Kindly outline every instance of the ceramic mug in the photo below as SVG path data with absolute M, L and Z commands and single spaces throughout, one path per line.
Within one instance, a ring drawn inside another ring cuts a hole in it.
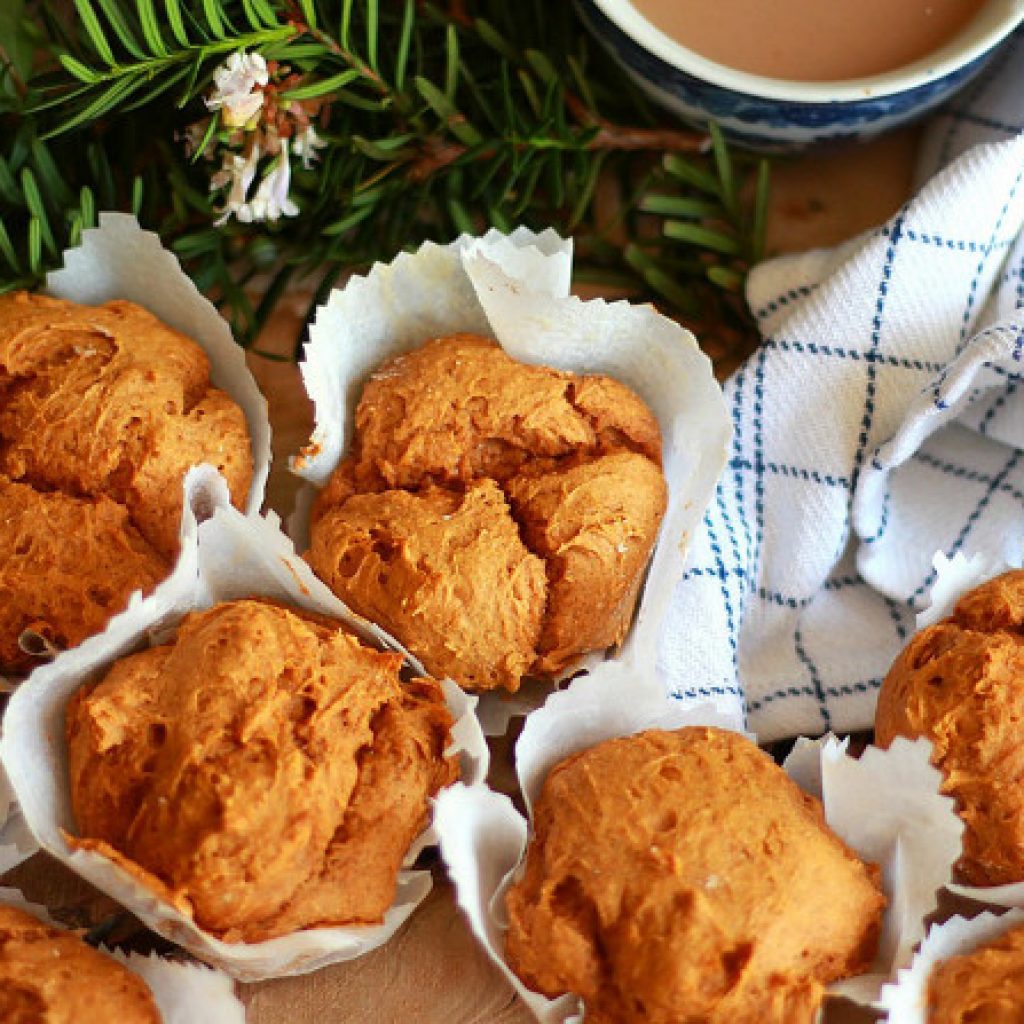
M 700 125 L 713 118 L 731 139 L 754 149 L 791 152 L 821 142 L 864 139 L 919 117 L 952 96 L 983 70 L 1003 41 L 1024 18 L 1024 0 L 992 0 L 947 44 L 905 67 L 869 77 L 833 82 L 807 82 L 771 78 L 740 71 L 710 60 L 676 42 L 645 19 L 629 0 L 577 0 L 578 11 L 589 29 L 650 97 L 688 122 Z

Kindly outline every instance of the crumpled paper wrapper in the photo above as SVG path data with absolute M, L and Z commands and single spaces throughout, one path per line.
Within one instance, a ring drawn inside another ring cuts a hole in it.
M 835 985 L 835 994 L 870 1001 L 876 997 L 881 983 L 906 962 L 923 931 L 922 919 L 935 908 L 937 895 L 959 850 L 962 827 L 949 799 L 936 795 L 937 781 L 922 795 L 908 785 L 908 779 L 939 774 L 928 764 L 930 745 L 925 741 L 896 743 L 889 751 L 873 749 L 859 759 L 848 756 L 844 742 L 830 737 L 799 743 L 784 767 L 799 785 L 823 800 L 828 825 L 863 859 L 881 864 L 889 903 L 879 953 L 872 975 Z M 504 961 L 505 893 L 521 870 L 530 827 L 509 799 L 484 787 L 459 784 L 438 796 L 435 819 L 443 856 L 472 929 L 492 959 L 542 1024 L 576 1024 L 583 1019 L 582 1003 L 570 994 L 551 1000 L 526 988 Z M 568 756 L 603 741 L 653 728 L 670 729 L 699 725 L 743 731 L 743 723 L 708 704 L 687 703 L 667 697 L 659 683 L 629 662 L 609 661 L 548 699 L 544 707 L 527 718 L 516 752 L 517 774 L 528 809 L 533 805 L 551 768 Z
M 446 247 L 427 242 L 414 254 L 405 254 L 334 291 L 313 322 L 302 368 L 306 389 L 315 406 L 315 428 L 309 446 L 292 461 L 292 469 L 313 486 L 303 489 L 288 529 L 302 551 L 308 547 L 309 514 L 316 488 L 324 485 L 350 446 L 354 413 L 364 383 L 380 364 L 433 338 L 462 331 L 492 336 L 515 359 L 571 372 L 609 375 L 632 387 L 653 410 L 662 430 L 669 503 L 633 625 L 622 649 L 649 652 L 652 671 L 658 635 L 674 587 L 683 575 L 690 539 L 700 521 L 726 459 L 731 428 L 722 393 L 713 376 L 711 364 L 689 332 L 651 307 L 570 297 L 571 244 L 550 230 L 537 234 L 521 228 L 506 236 L 493 230 L 481 238 L 463 237 Z M 551 686 L 527 686 L 517 695 L 484 694 L 480 711 L 487 734 L 504 733 L 509 718 L 538 707 Z M 601 654 L 588 656 L 564 673 L 566 677 L 603 661 Z
M 377 628 L 353 616 L 312 573 L 279 528 L 277 516 L 244 517 L 230 505 L 224 480 L 208 468 L 193 472 L 186 518 L 193 522 L 202 517 L 171 578 L 146 599 L 137 601 L 109 623 L 107 630 L 35 671 L 14 695 L 7 712 L 0 754 L 28 824 L 42 848 L 137 915 L 148 927 L 238 979 L 248 981 L 308 972 L 333 962 L 356 958 L 385 943 L 431 890 L 430 872 L 410 869 L 416 855 L 434 837 L 429 829 L 416 841 L 399 876 L 396 899 L 381 925 L 308 929 L 260 943 L 226 943 L 199 928 L 192 919 L 178 912 L 110 860 L 93 851 L 71 850 L 60 831 L 76 832 L 71 806 L 64 738 L 64 711 L 70 697 L 84 683 L 100 676 L 116 658 L 168 639 L 186 612 L 240 597 L 263 596 L 334 617 L 371 642 L 401 649 Z M 464 779 L 478 784 L 486 775 L 489 753 L 473 712 L 476 701 L 448 682 L 444 690 L 455 720 L 453 751 L 460 755 Z
M 942 774 L 930 764 L 931 746 L 929 740 L 897 738 L 887 751 L 869 746 L 858 759 L 847 755 L 848 741 L 829 736 L 813 741 L 800 739 L 783 767 L 801 787 L 822 799 L 828 825 L 863 859 L 880 865 L 888 904 L 876 960 L 870 973 L 835 983 L 829 991 L 867 1005 L 875 1000 L 882 984 L 911 961 L 914 948 L 924 935 L 924 920 L 936 910 L 940 890 L 950 882 L 952 866 L 960 855 L 963 829 L 952 799 L 938 794 Z
M 887 1012 L 886 1024 L 927 1024 L 927 987 L 932 972 L 938 963 L 954 957 L 971 953 L 981 946 L 993 941 L 1007 931 L 1024 923 L 1024 911 L 1011 911 L 1001 916 L 986 912 L 969 920 L 958 916 L 932 927 L 909 967 L 900 971 L 897 982 L 884 987 L 874 1008 Z
M 245 1024 L 245 1008 L 235 995 L 233 982 L 224 974 L 203 966 L 164 959 L 154 954 L 124 953 L 118 949 L 112 952 L 100 946 L 100 951 L 109 955 L 141 978 L 150 988 L 164 1024 Z M 60 924 L 51 918 L 45 907 L 27 901 L 17 889 L 0 888 L 0 905 L 17 908 L 31 914 L 50 926 L 61 928 Z

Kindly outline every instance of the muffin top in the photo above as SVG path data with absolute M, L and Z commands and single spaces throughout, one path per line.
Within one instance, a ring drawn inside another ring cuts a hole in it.
M 74 495 L 104 495 L 125 506 L 143 537 L 167 558 L 176 554 L 181 511 L 181 478 L 192 465 L 207 461 L 222 471 L 236 504 L 244 503 L 252 476 L 252 451 L 242 410 L 224 393 L 210 385 L 210 362 L 200 346 L 133 303 L 117 300 L 95 308 L 22 292 L 0 298 L 0 472 L 42 490 L 57 490 Z
M 884 904 L 876 867 L 863 864 L 825 825 L 820 803 L 800 790 L 768 756 L 740 734 L 711 728 L 687 728 L 672 732 L 654 731 L 607 741 L 563 761 L 549 773 L 536 808 L 524 875 L 508 890 L 506 952 L 509 963 L 527 986 L 552 998 L 570 991 L 584 999 L 587 1022 L 669 1024 L 688 1019 L 709 1023 L 814 1021 L 825 984 L 868 968 L 874 956 Z
M 355 460 L 358 490 L 393 488 L 415 490 L 427 484 L 466 483 L 481 476 L 503 481 L 532 458 L 633 450 L 661 466 L 661 435 L 656 419 L 640 398 L 626 386 L 606 376 L 583 376 L 515 361 L 493 340 L 466 333 L 435 339 L 384 364 L 366 384 L 356 411 Z
M 389 628 L 435 675 L 448 675 L 470 689 L 518 688 L 524 675 L 555 676 L 584 653 L 622 642 L 667 502 L 658 423 L 639 397 L 624 385 L 607 377 L 570 374 L 514 361 L 495 342 L 471 334 L 434 339 L 383 366 L 366 385 L 358 406 L 352 454 L 338 468 L 314 505 L 308 560 L 321 578 L 355 610 Z
M 887 747 L 896 736 L 927 737 L 933 744 L 932 762 L 944 775 L 943 792 L 956 799 L 958 811 L 965 824 L 963 855 L 956 869 L 961 880 L 974 885 L 997 885 L 1024 880 L 1024 795 L 1018 782 L 1024 772 L 1024 747 L 1020 742 L 1020 723 L 1024 715 L 1024 571 L 1013 571 L 987 582 L 963 596 L 950 617 L 918 633 L 895 660 L 881 688 L 875 719 L 876 743 Z
M 398 871 L 411 843 L 427 822 L 428 798 L 458 775 L 456 763 L 445 756 L 452 721 L 438 685 L 428 680 L 401 681 L 402 657 L 373 650 L 330 620 L 259 601 L 243 599 L 185 617 L 173 642 L 120 659 L 102 680 L 77 692 L 66 715 L 72 804 L 79 834 L 68 842 L 109 855 L 210 932 L 230 941 L 257 942 L 306 927 L 378 922 L 393 901 Z
M 927 1024 L 1016 1024 L 1021 1018 L 1021 1008 L 1024 1004 L 1024 926 L 1019 926 L 1008 931 L 998 938 L 968 954 L 951 958 L 936 965 L 928 981 L 927 994 Z
M 111 957 L 93 949 L 71 933 L 47 925 L 25 911 L 8 906 L 0 906 L 0 1020 L 14 1024 L 79 1024 L 84 1021 L 110 1021 L 119 1024 L 160 1024 L 161 1018 L 150 991 L 142 980 Z
M 0 544 L 0 671 L 23 672 L 34 664 L 17 643 L 24 629 L 32 630 L 58 646 L 72 646 L 101 629 L 135 589 L 147 589 L 167 574 L 177 553 L 182 507 L 182 479 L 191 466 L 208 461 L 222 471 L 236 506 L 245 503 L 253 472 L 251 447 L 243 411 L 225 394 L 210 385 L 210 364 L 201 347 L 133 303 L 117 301 L 95 308 L 22 292 L 0 296 L 0 519 L 8 535 Z

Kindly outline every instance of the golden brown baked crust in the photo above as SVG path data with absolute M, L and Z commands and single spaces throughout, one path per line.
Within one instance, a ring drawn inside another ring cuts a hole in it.
M 577 461 L 571 459 L 530 465 L 508 483 L 509 497 L 528 547 L 545 559 L 548 577 L 548 609 L 533 671 L 542 674 L 555 674 L 582 652 L 621 644 L 629 626 L 636 598 L 667 501 L 667 490 L 661 469 L 648 458 L 630 451 Z
M 91 561 L 100 561 L 102 546 L 111 545 L 104 557 L 112 564 L 126 547 L 137 548 L 139 535 L 167 564 L 176 556 L 181 514 L 181 479 L 192 465 L 207 461 L 222 470 L 236 505 L 244 502 L 252 478 L 252 454 L 243 412 L 226 394 L 210 386 L 208 358 L 199 346 L 136 305 L 118 300 L 96 308 L 21 292 L 0 297 L 0 475 L 44 493 L 59 492 L 71 497 L 121 505 L 130 519 L 133 535 L 127 540 L 114 538 L 112 514 L 105 517 L 106 529 L 92 534 L 97 547 Z M 48 626 L 55 635 L 73 635 L 82 611 L 69 607 L 68 623 L 52 600 L 53 617 Z M 38 561 L 10 567 L 12 576 L 33 571 L 33 587 L 45 592 L 51 584 L 45 565 Z M 102 573 L 87 579 L 82 573 L 82 593 L 91 585 L 106 586 Z M 154 580 L 143 573 L 134 586 L 150 586 Z M 17 637 L 3 636 L 0 645 L 7 650 Z M 62 587 L 59 565 L 53 587 Z M 13 513 L 0 504 L 0 519 Z M 129 565 L 117 572 L 127 580 Z M 123 607 L 123 594 L 111 606 Z
M 13 672 L 29 671 L 36 662 L 19 647 L 19 638 L 27 629 L 60 648 L 75 646 L 90 635 L 101 630 L 110 617 L 123 608 L 134 589 L 150 589 L 169 573 L 171 564 L 138 533 L 124 507 L 105 497 L 77 498 L 54 492 L 39 492 L 26 484 L 14 483 L 0 473 L 0 667 Z
M 544 562 L 525 548 L 502 492 L 494 482 L 486 479 L 471 484 L 464 494 L 435 487 L 417 493 L 395 490 L 353 496 L 342 508 L 325 511 L 313 533 L 309 559 L 323 578 L 338 592 L 359 593 L 358 611 L 401 638 L 412 652 L 431 651 L 431 671 L 438 676 L 449 675 L 472 687 L 515 686 L 533 662 L 545 611 L 546 587 Z
M 599 1024 L 731 1024 L 756 1021 L 795 1024 L 813 1021 L 826 983 L 867 969 L 874 956 L 885 899 L 879 888 L 877 867 L 864 865 L 825 825 L 819 802 L 801 791 L 765 753 L 739 734 L 708 728 L 687 728 L 673 732 L 653 731 L 605 742 L 557 764 L 546 781 L 536 806 L 524 877 L 508 890 L 506 953 L 510 965 L 530 988 L 552 997 L 571 991 L 585 1000 L 587 1021 Z
M 452 721 L 437 683 L 423 679 L 406 684 L 399 680 L 401 656 L 373 651 L 329 620 L 258 601 L 237 601 L 186 617 L 174 642 L 119 660 L 100 683 L 79 690 L 66 710 L 72 800 L 79 836 L 69 841 L 112 857 L 207 929 L 229 941 L 257 942 L 310 926 L 378 922 L 394 899 L 398 869 L 411 843 L 426 823 L 428 798 L 457 777 L 455 760 L 444 757 Z
M 1019 783 L 1024 773 L 1024 746 L 1020 741 L 1020 724 L 1024 715 L 1024 637 L 1024 571 L 1015 571 L 993 579 L 963 596 L 950 617 L 918 633 L 894 662 L 882 686 L 875 716 L 876 743 L 887 747 L 896 736 L 927 737 L 933 743 L 932 763 L 944 773 L 943 792 L 955 798 L 964 826 L 963 855 L 956 869 L 961 880 L 976 885 L 996 885 L 1024 880 L 1024 794 Z
M 585 652 L 622 642 L 667 501 L 658 424 L 636 393 L 607 377 L 585 377 L 515 362 L 493 341 L 470 334 L 437 339 L 384 365 L 366 385 L 356 412 L 356 434 L 351 457 L 341 464 L 314 505 L 309 560 L 315 571 L 355 610 L 387 627 L 436 675 L 450 675 L 469 689 L 518 688 L 524 675 L 553 676 Z
M 927 1024 L 1019 1024 L 1024 1004 L 1024 927 L 1017 927 L 971 953 L 951 958 L 936 965 L 929 979 L 927 991 Z
M 94 950 L 71 933 L 46 925 L 27 912 L 7 906 L 0 906 L 0 1019 L 8 1024 L 77 1024 L 106 1021 L 122 1024 L 160 1024 L 161 1018 L 150 991 L 142 980 L 111 957 Z

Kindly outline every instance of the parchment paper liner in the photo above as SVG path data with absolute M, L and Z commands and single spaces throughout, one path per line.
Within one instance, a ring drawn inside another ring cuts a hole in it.
M 37 670 L 16 692 L 8 708 L 0 753 L 27 822 L 43 849 L 131 910 L 150 928 L 243 982 L 311 971 L 332 962 L 355 958 L 386 942 L 431 890 L 430 872 L 409 869 L 418 851 L 433 838 L 429 829 L 415 841 L 400 875 L 396 900 L 380 926 L 315 928 L 259 943 L 226 943 L 205 932 L 109 860 L 93 851 L 72 851 L 61 836 L 61 828 L 74 834 L 63 732 L 65 707 L 73 692 L 85 682 L 97 677 L 118 657 L 167 639 L 186 612 L 224 600 L 261 595 L 336 617 L 369 640 L 401 649 L 378 629 L 353 616 L 312 573 L 280 530 L 276 515 L 244 517 L 229 505 L 225 482 L 209 467 L 190 473 L 186 518 L 192 522 L 195 540 L 184 547 L 175 573 L 146 600 L 137 600 L 110 623 L 106 631 Z M 472 710 L 476 700 L 445 682 L 445 695 L 457 721 L 452 749 L 460 754 L 464 779 L 478 783 L 486 774 L 489 753 Z M 209 518 L 195 528 L 197 507 Z
M 940 924 L 932 927 L 909 967 L 900 971 L 897 982 L 884 986 L 875 1008 L 887 1012 L 886 1024 L 927 1024 L 927 987 L 931 973 L 937 964 L 952 957 L 968 954 L 1014 927 L 1024 924 L 1024 911 L 1009 911 L 1000 917 L 987 911 L 972 919 L 955 916 Z
M 100 951 L 110 956 L 142 979 L 151 991 L 164 1024 L 245 1024 L 245 1008 L 235 995 L 233 982 L 223 973 L 200 965 L 168 960 L 154 954 L 146 955 L 134 952 L 126 954 L 119 950 L 110 951 L 100 946 Z M 27 901 L 19 890 L 0 887 L 0 905 L 17 908 L 35 916 L 48 925 L 59 928 L 64 927 L 51 918 L 44 906 Z
M 923 932 L 921 922 L 936 906 L 936 890 L 947 880 L 952 848 L 959 849 L 962 824 L 953 812 L 952 801 L 931 792 L 920 796 L 904 783 L 908 777 L 937 772 L 928 765 L 929 743 L 899 741 L 888 751 L 873 749 L 858 760 L 847 755 L 846 744 L 830 737 L 798 745 L 785 768 L 803 788 L 823 797 L 827 822 L 862 858 L 881 864 L 889 904 L 874 975 L 835 986 L 836 994 L 876 997 L 881 982 L 910 958 L 911 949 Z M 652 728 L 675 729 L 689 725 L 711 725 L 742 732 L 742 723 L 707 704 L 686 703 L 666 697 L 661 685 L 626 661 L 606 661 L 589 676 L 552 695 L 541 710 L 528 717 L 516 749 L 517 771 L 527 807 L 531 808 L 550 769 L 567 756 L 602 741 Z M 526 988 L 503 959 L 504 895 L 521 870 L 529 826 L 508 799 L 482 786 L 458 785 L 439 795 L 435 816 L 442 854 L 474 933 L 538 1020 L 546 1024 L 560 1024 L 582 1020 L 580 1001 L 569 995 L 550 1000 Z
M 572 245 L 550 230 L 538 235 L 521 228 L 506 237 L 493 230 L 481 238 L 463 237 L 446 247 L 427 242 L 418 251 L 375 266 L 367 276 L 353 278 L 317 311 L 301 367 L 306 389 L 315 406 L 315 428 L 309 446 L 291 462 L 293 470 L 314 486 L 322 486 L 349 449 L 355 407 L 365 381 L 384 361 L 420 346 L 425 340 L 459 331 L 493 336 L 510 355 L 521 361 L 574 372 L 607 374 L 634 388 L 652 409 L 662 429 L 669 504 L 632 628 L 623 647 L 641 650 L 654 673 L 658 635 L 674 587 L 683 574 L 691 536 L 700 521 L 725 461 L 731 428 L 722 393 L 713 376 L 711 364 L 690 333 L 649 306 L 569 297 Z M 479 708 L 486 733 L 504 733 L 509 718 L 538 706 L 551 688 L 528 687 L 518 695 L 485 694 Z M 304 488 L 288 527 L 300 550 L 306 550 L 313 488 Z M 586 657 L 562 674 L 566 677 L 603 660 L 601 654 Z

